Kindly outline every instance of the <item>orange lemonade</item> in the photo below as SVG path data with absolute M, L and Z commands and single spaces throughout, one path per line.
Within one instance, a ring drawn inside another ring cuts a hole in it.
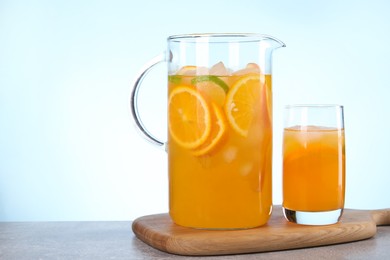
M 333 128 L 313 126 L 296 126 L 284 129 L 284 145 L 283 149 L 284 153 L 283 166 L 283 207 L 290 210 L 309 212 L 330 211 L 344 208 L 345 176 L 345 157 L 344 130 Z
M 224 69 L 224 73 L 213 73 L 213 69 L 206 69 L 202 67 L 186 66 L 174 74 L 169 76 L 168 103 L 168 125 L 169 133 L 168 140 L 170 203 L 170 216 L 176 224 L 189 227 L 215 229 L 231 229 L 255 227 L 265 224 L 269 218 L 272 208 L 272 175 L 272 105 L 271 76 L 262 74 L 256 64 L 249 64 L 245 69 L 234 72 Z

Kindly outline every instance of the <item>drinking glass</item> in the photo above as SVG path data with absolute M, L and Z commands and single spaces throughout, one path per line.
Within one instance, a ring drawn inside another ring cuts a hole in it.
M 341 217 L 344 205 L 345 191 L 345 140 L 343 110 L 343 106 L 337 105 L 287 105 L 285 109 L 285 114 L 283 140 L 283 211 L 286 219 L 297 224 L 316 225 L 325 225 L 337 223 Z

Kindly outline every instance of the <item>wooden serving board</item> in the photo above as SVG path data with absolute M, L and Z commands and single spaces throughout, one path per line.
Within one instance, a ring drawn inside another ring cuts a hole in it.
M 182 255 L 221 255 L 273 251 L 329 245 L 366 239 L 374 236 L 376 232 L 376 225 L 390 225 L 390 208 L 381 210 L 370 211 L 345 209 L 340 222 L 334 225 L 320 226 L 309 226 L 296 224 L 287 222 L 284 217 L 282 211 L 281 206 L 276 206 L 273 210 L 272 216 L 266 225 L 257 228 L 242 230 L 201 230 L 179 226 L 173 223 L 168 214 L 160 214 L 141 217 L 134 221 L 132 227 L 133 231 L 138 238 L 153 247 L 165 252 Z

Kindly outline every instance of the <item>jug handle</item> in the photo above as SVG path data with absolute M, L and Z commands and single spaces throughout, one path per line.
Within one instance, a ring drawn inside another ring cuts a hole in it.
M 156 65 L 162 62 L 167 61 L 165 51 L 159 55 L 155 57 L 146 64 L 137 75 L 135 80 L 133 84 L 133 88 L 131 92 L 130 99 L 130 108 L 133 119 L 136 127 L 144 138 L 151 143 L 155 145 L 164 149 L 165 143 L 161 141 L 150 133 L 142 122 L 139 112 L 138 105 L 138 93 L 142 82 L 145 77 L 150 70 Z

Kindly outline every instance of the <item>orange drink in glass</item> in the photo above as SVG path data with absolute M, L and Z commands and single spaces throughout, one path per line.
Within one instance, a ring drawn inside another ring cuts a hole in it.
M 336 223 L 340 218 L 344 205 L 345 183 L 345 138 L 343 122 L 343 107 L 333 105 L 317 105 L 315 106 L 288 106 L 283 137 L 283 210 L 287 219 L 295 223 L 318 225 Z

